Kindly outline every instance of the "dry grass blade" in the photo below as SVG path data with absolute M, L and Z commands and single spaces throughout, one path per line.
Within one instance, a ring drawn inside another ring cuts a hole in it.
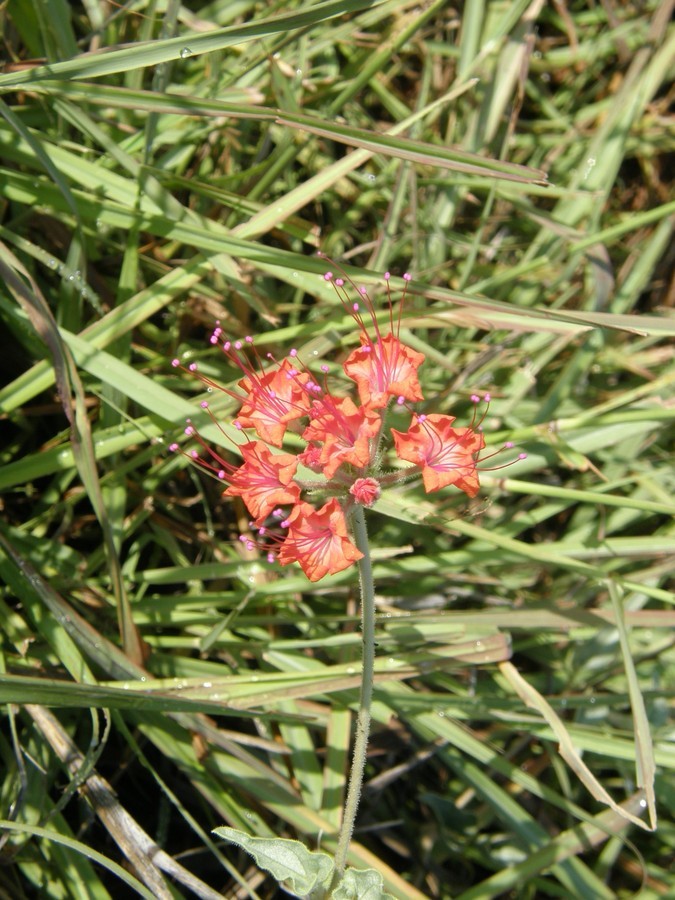
M 142 880 L 159 900 L 170 900 L 174 895 L 162 877 L 162 871 L 204 900 L 222 900 L 222 895 L 214 891 L 160 848 L 129 814 L 120 803 L 108 782 L 96 773 L 91 773 L 78 788 L 78 793 L 85 798 L 118 847 Z M 68 770 L 71 776 L 77 779 L 84 758 L 56 717 L 46 709 L 28 704 L 26 709 L 60 761 Z
M 595 799 L 607 805 L 613 812 L 645 830 L 654 830 L 655 822 L 648 824 L 632 811 L 633 807 L 646 807 L 645 793 L 643 789 L 625 805 L 617 804 L 588 767 L 575 747 L 572 739 L 564 723 L 545 699 L 518 671 L 511 662 L 501 662 L 499 669 L 527 706 L 538 711 L 551 727 L 559 742 L 559 750 L 562 757 L 574 773 L 589 791 Z M 653 784 L 649 788 L 653 792 Z
M 650 725 L 630 645 L 621 589 L 611 580 L 608 585 L 620 641 L 621 651 L 626 674 L 634 722 L 634 729 L 636 749 L 636 784 L 644 793 L 652 830 L 657 828 L 657 818 L 655 788 L 656 769 L 653 744 L 650 731 Z

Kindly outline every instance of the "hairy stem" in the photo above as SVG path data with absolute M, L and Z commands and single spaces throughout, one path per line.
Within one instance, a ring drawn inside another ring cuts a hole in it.
M 359 562 L 362 624 L 362 680 L 353 754 L 342 824 L 335 859 L 335 875 L 334 884 L 340 880 L 344 872 L 348 850 L 353 833 L 360 800 L 369 738 L 375 652 L 375 618 L 374 585 L 365 519 L 364 508 L 357 504 L 352 515 L 355 543 L 364 556 Z

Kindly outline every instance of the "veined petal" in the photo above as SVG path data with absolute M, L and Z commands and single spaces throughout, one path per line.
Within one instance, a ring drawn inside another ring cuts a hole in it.
M 468 427 L 453 429 L 454 417 L 433 414 L 423 417 L 417 417 L 406 434 L 392 429 L 397 454 L 400 458 L 420 466 L 425 490 L 430 493 L 453 484 L 472 498 L 478 493 L 479 485 L 476 455 L 485 447 L 483 435 Z
M 344 462 L 359 468 L 366 468 L 371 460 L 371 440 L 379 433 L 381 426 L 381 417 L 377 411 L 368 406 L 358 407 L 349 397 L 337 399 L 327 395 L 319 400 L 315 400 L 310 411 L 311 421 L 303 433 L 303 438 L 308 441 L 318 442 L 322 444 L 319 460 L 326 478 L 331 478 Z
M 223 494 L 230 496 L 241 496 L 255 522 L 261 522 L 278 507 L 292 505 L 300 500 L 300 487 L 293 480 L 298 463 L 296 457 L 290 454 L 275 454 L 261 441 L 253 441 L 240 447 L 245 462 L 229 478 L 230 484 Z
M 332 497 L 321 509 L 317 510 L 309 503 L 303 502 L 296 504 L 286 522 L 288 529 L 287 535 L 279 551 L 278 560 L 282 565 L 298 562 L 309 580 L 314 582 L 319 580 L 328 574 L 335 574 L 349 567 L 363 555 L 352 542 L 349 536 L 344 513 L 337 499 Z
M 423 399 L 417 373 L 419 367 L 425 359 L 424 355 L 402 344 L 399 339 L 392 334 L 388 334 L 375 343 L 370 340 L 366 334 L 361 336 L 362 346 L 351 353 L 343 365 L 344 373 L 356 383 L 362 403 L 375 407 L 384 407 L 391 397 L 402 397 L 411 402 L 417 402 Z
M 284 359 L 277 369 L 258 375 L 245 376 L 238 384 L 247 394 L 236 421 L 243 428 L 253 428 L 261 439 L 280 448 L 288 422 L 306 416 L 311 401 L 310 396 L 305 386 L 309 380 L 309 374 L 297 372 L 287 359 Z

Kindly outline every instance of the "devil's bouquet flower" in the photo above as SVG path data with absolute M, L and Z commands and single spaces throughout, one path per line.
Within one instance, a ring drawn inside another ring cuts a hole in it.
M 323 365 L 318 379 L 307 369 L 294 349 L 279 363 L 269 354 L 264 362 L 257 354 L 251 336 L 239 342 L 226 339 L 219 322 L 210 338 L 244 374 L 238 384 L 241 394 L 227 391 L 242 403 L 234 427 L 255 434 L 238 448 L 244 462 L 235 465 L 208 447 L 189 422 L 185 433 L 198 439 L 205 453 L 193 450 L 187 455 L 213 472 L 226 486 L 223 495 L 240 497 L 251 515 L 250 532 L 240 538 L 249 548 L 264 547 L 270 559 L 285 565 L 297 562 L 312 582 L 344 570 L 364 556 L 350 537 L 349 518 L 355 504 L 369 508 L 377 501 L 383 488 L 420 474 L 426 493 L 453 485 L 473 498 L 479 490 L 478 458 L 486 443 L 480 430 L 484 418 L 475 412 L 470 425 L 456 428 L 452 415 L 417 413 L 412 406 L 424 400 L 417 374 L 425 355 L 401 343 L 399 334 L 405 289 L 395 318 L 389 284 L 390 273 L 385 273 L 389 311 L 388 327 L 383 331 L 366 289 L 352 285 L 359 299 L 351 303 L 347 290 L 349 282 L 328 272 L 323 277 L 334 285 L 339 297 L 359 327 L 359 344 L 341 364 L 347 381 L 336 393 L 328 384 L 328 366 Z M 411 413 L 407 432 L 387 427 L 387 410 L 394 404 Z M 283 452 L 284 436 L 289 429 L 302 438 L 306 447 L 299 453 Z M 321 476 L 321 481 L 299 477 L 299 467 Z M 187 368 L 212 387 L 219 387 L 199 373 L 194 363 Z M 394 468 L 392 454 L 411 466 Z M 481 400 L 474 395 L 471 399 L 477 407 Z M 343 390 L 351 384 L 352 396 Z

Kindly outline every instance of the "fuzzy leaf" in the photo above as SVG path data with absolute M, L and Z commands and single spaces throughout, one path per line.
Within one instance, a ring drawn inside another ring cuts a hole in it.
M 384 891 L 382 874 L 373 869 L 360 870 L 349 868 L 331 896 L 332 900 L 396 900 L 392 895 Z
M 260 868 L 270 872 L 285 889 L 300 897 L 322 896 L 330 887 L 334 865 L 330 856 L 321 852 L 311 852 L 300 842 L 288 839 L 272 839 L 253 837 L 230 827 L 220 827 L 213 830 L 215 834 L 239 846 L 252 855 Z M 383 895 L 373 894 L 367 895 L 370 900 Z M 348 896 L 357 897 L 356 893 Z

